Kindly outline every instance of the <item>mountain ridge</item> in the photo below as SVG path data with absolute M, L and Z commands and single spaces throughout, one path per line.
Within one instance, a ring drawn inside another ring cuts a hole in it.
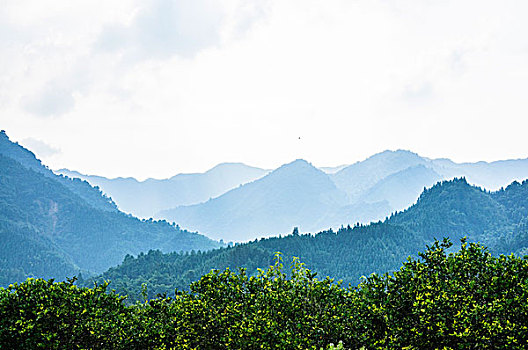
M 415 203 L 423 189 L 431 186 L 438 181 L 447 180 L 467 174 L 468 181 L 477 185 L 485 184 L 502 185 L 507 184 L 524 174 L 528 178 L 528 160 L 461 165 L 450 161 L 424 158 L 413 152 L 402 150 L 381 152 L 360 162 L 355 163 L 333 174 L 321 172 L 318 176 L 323 176 L 333 182 L 337 190 L 328 186 L 320 186 L 318 195 L 312 194 L 309 200 L 295 202 L 294 198 L 302 198 L 302 189 L 298 189 L 298 193 L 291 195 L 290 204 L 308 210 L 314 209 L 313 213 L 302 220 L 291 211 L 286 210 L 284 203 L 288 199 L 270 196 L 264 199 L 265 193 L 273 193 L 277 188 L 292 189 L 289 180 L 282 179 L 268 188 L 264 185 L 250 188 L 242 186 L 236 189 L 238 196 L 232 195 L 229 191 L 213 199 L 214 205 L 208 202 L 187 206 L 181 206 L 159 212 L 156 217 L 181 222 L 192 228 L 208 234 L 224 235 L 224 239 L 242 241 L 269 236 L 271 232 L 286 233 L 295 225 L 303 232 L 321 231 L 330 227 L 336 227 L 349 222 L 359 222 L 364 224 L 382 219 Z M 295 170 L 286 175 L 293 179 L 303 176 L 316 169 L 304 160 L 297 160 L 280 167 L 254 182 L 260 183 L 272 174 L 276 175 L 294 167 Z M 270 211 L 275 206 L 283 206 L 283 210 L 277 211 L 271 220 L 260 213 Z M 305 186 L 314 192 L 317 187 L 317 181 L 304 181 Z M 255 208 L 254 212 L 239 216 L 234 208 L 243 212 L 248 208 Z M 283 221 L 283 226 L 269 224 L 273 221 Z M 236 235 L 229 236 L 229 231 L 236 231 Z M 513 167 L 516 171 L 507 171 Z M 325 196 L 331 200 L 324 201 Z M 263 202 L 259 206 L 256 201 Z M 239 193 L 247 190 L 246 194 Z
M 256 274 L 258 268 L 265 268 L 273 263 L 274 252 L 281 252 L 285 262 L 296 256 L 309 268 L 319 272 L 321 277 L 329 276 L 355 285 L 362 276 L 396 270 L 410 256 L 416 256 L 422 247 L 446 236 L 454 242 L 466 236 L 469 241 L 477 241 L 488 246 L 492 254 L 526 253 L 528 246 L 528 180 L 521 183 L 513 182 L 505 188 L 494 192 L 490 192 L 469 184 L 465 178 L 457 178 L 452 180 L 442 181 L 423 191 L 416 203 L 403 211 L 392 214 L 384 220 L 365 225 L 342 226 L 337 232 L 327 230 L 314 234 L 302 234 L 294 233 L 284 236 L 266 238 L 230 247 L 192 254 L 163 254 L 154 251 L 135 257 L 130 257 L 120 265 L 109 270 L 95 280 L 111 280 L 113 287 L 123 294 L 127 294 L 134 300 L 139 297 L 141 283 L 148 281 L 149 293 L 171 293 L 175 288 L 184 289 L 194 280 L 213 269 L 219 269 L 245 267 L 249 275 Z
M 150 178 L 140 181 L 134 178 L 120 178 L 108 179 L 102 176 L 81 174 L 77 172 L 65 169 L 56 170 L 57 173 L 73 177 L 78 177 L 100 187 L 104 192 L 114 198 L 119 208 L 124 211 L 139 217 L 146 218 L 154 217 L 156 213 L 162 210 L 184 204 L 189 205 L 204 202 L 244 183 L 250 182 L 266 174 L 267 170 L 249 166 L 242 163 L 221 163 L 203 173 L 186 173 L 178 174 L 166 179 L 156 179 Z
M 319 210 L 328 210 L 327 206 L 340 205 L 345 203 L 346 197 L 335 185 L 325 173 L 304 160 L 299 159 L 282 166 L 263 177 L 247 184 L 242 185 L 204 203 L 190 206 L 183 206 L 159 213 L 159 217 L 180 222 L 184 226 L 196 229 L 206 234 L 214 233 L 225 240 L 247 240 L 245 233 L 266 223 L 266 228 L 259 231 L 273 234 L 289 232 L 293 226 L 299 226 L 303 221 L 307 227 L 312 224 Z M 289 214 L 288 218 L 280 217 L 280 212 Z M 309 207 L 307 203 L 316 203 Z
M 106 196 L 97 188 L 92 187 L 88 182 L 77 179 L 68 179 L 64 177 L 56 178 L 54 173 L 37 158 L 34 153 L 15 142 L 11 142 L 5 131 L 3 129 L 0 133 L 0 154 L 15 160 L 26 168 L 41 174 L 49 178 L 53 178 L 60 182 L 70 190 L 81 197 L 91 206 L 95 208 L 107 211 L 117 211 L 117 207 L 111 198 Z
M 157 249 L 167 252 L 176 250 L 209 249 L 222 245 L 201 235 L 187 231 L 165 221 L 141 220 L 116 210 L 99 209 L 96 195 L 100 195 L 99 201 L 110 201 L 88 183 L 55 175 L 41 164 L 36 158 L 30 159 L 33 154 L 19 145 L 4 139 L 0 144 L 0 235 L 2 242 L 0 249 L 0 282 L 6 282 L 5 276 L 17 276 L 18 280 L 31 276 L 62 278 L 82 272 L 88 274 L 99 273 L 120 262 L 126 254 Z M 18 154 L 23 154 L 23 162 L 32 162 L 34 167 L 28 167 L 15 160 Z M 81 185 L 81 194 L 72 191 L 70 187 Z M 87 200 L 87 193 L 93 196 Z M 15 152 L 10 151 L 17 148 L 21 148 Z

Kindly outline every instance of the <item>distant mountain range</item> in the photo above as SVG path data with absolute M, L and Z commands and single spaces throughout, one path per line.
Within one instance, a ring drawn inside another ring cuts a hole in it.
M 435 239 L 450 238 L 457 248 L 464 235 L 470 241 L 479 242 L 487 246 L 492 254 L 509 254 L 528 255 L 528 181 L 511 183 L 507 188 L 491 192 L 469 185 L 465 179 L 455 179 L 438 183 L 423 192 L 413 206 L 380 222 L 370 224 L 343 227 L 337 231 L 327 230 L 314 235 L 293 233 L 282 237 L 275 237 L 194 254 L 163 253 L 155 251 L 135 257 L 128 257 L 122 264 L 107 271 L 95 280 L 111 280 L 113 287 L 133 300 L 140 299 L 141 283 L 147 283 L 150 295 L 155 296 L 157 292 L 172 295 L 175 288 L 187 289 L 190 283 L 212 269 L 220 269 L 245 267 L 248 275 L 257 274 L 257 268 L 265 268 L 273 263 L 275 252 L 282 252 L 285 265 L 297 256 L 310 269 L 317 272 L 320 279 L 329 276 L 356 285 L 362 276 L 368 276 L 372 273 L 383 273 L 398 269 L 408 256 L 414 256 Z M 288 165 L 303 168 L 308 165 L 295 163 Z
M 166 180 L 108 179 L 61 170 L 58 176 L 41 163 L 32 152 L 12 142 L 2 130 L 0 139 L 0 286 L 32 276 L 60 279 L 75 275 L 92 276 L 109 269 L 103 276 L 114 279 L 121 290 L 130 291 L 146 280 L 156 287 L 151 290 L 165 292 L 176 286 L 180 289 L 212 268 L 244 266 L 253 269 L 267 266 L 275 251 L 281 251 L 289 258 L 297 256 L 321 273 L 353 282 L 362 274 L 387 271 L 398 266 L 410 254 L 414 254 L 433 239 L 445 236 L 458 239 L 466 235 L 489 246 L 492 252 L 528 254 L 528 182 L 511 182 L 528 178 L 528 159 L 458 164 L 446 159 L 428 159 L 408 151 L 386 151 L 351 165 L 320 169 L 300 159 L 270 171 L 235 163 L 222 164 L 203 174 L 182 174 Z M 118 209 L 124 206 L 149 215 L 160 208 L 154 219 L 139 219 Z M 181 227 L 227 241 L 255 241 L 226 248 L 223 244 Z M 106 195 L 98 188 L 75 176 L 80 176 L 106 187 Z M 321 232 L 314 235 L 302 235 L 307 232 Z M 264 236 L 276 237 L 256 240 Z
M 303 160 L 294 161 L 271 172 L 237 163 L 222 164 L 202 174 L 181 174 L 166 180 L 148 180 L 139 182 L 131 178 L 106 179 L 101 177 L 83 175 L 63 169 L 57 172 L 72 177 L 79 177 L 99 187 L 116 202 L 119 208 L 142 217 L 152 217 L 176 222 L 185 227 L 225 241 L 247 241 L 255 238 L 288 233 L 297 225 L 302 232 L 315 232 L 344 225 L 382 220 L 394 212 L 402 210 L 415 203 L 421 192 L 439 181 L 463 176 L 471 184 L 493 190 L 506 186 L 514 180 L 522 181 L 528 177 L 528 159 L 470 163 L 456 163 L 446 159 L 428 159 L 410 151 L 399 150 L 382 152 L 354 164 L 335 167 L 317 168 Z
M 70 177 L 85 180 L 94 186 L 98 186 L 104 193 L 115 199 L 120 210 L 134 215 L 141 218 L 152 218 L 160 211 L 182 205 L 190 205 L 206 201 L 211 198 L 216 197 L 240 185 L 257 179 L 265 175 L 269 171 L 239 163 L 222 163 L 204 173 L 179 174 L 168 179 L 148 179 L 144 181 L 139 181 L 132 177 L 109 179 L 104 177 L 92 175 L 85 175 L 66 169 L 58 169 L 55 173 Z
M 465 177 L 468 183 L 485 188 L 490 191 L 497 190 L 516 180 L 521 181 L 528 178 L 528 159 L 509 160 L 492 162 L 462 163 L 456 163 L 447 159 L 429 159 L 412 152 L 403 150 L 385 151 L 372 156 L 363 161 L 355 163 L 335 173 L 330 175 L 337 187 L 349 194 L 349 199 L 353 202 L 359 199 L 369 201 L 393 198 L 391 204 L 392 210 L 402 210 L 415 202 L 424 187 L 430 187 L 439 180 L 446 180 L 458 177 Z M 406 192 L 403 198 L 392 191 Z M 403 190 L 401 186 L 407 187 L 412 195 Z M 369 198 L 369 194 L 378 193 L 375 197 Z
M 243 185 L 207 202 L 191 206 L 182 206 L 169 210 L 160 212 L 159 216 L 176 221 L 185 226 L 198 227 L 212 237 L 222 238 L 226 241 L 241 241 L 260 236 L 270 236 L 291 231 L 294 226 L 300 226 L 304 228 L 312 229 L 322 226 L 321 222 L 327 215 L 336 211 L 341 207 L 347 204 L 347 197 L 345 193 L 337 188 L 328 175 L 303 160 L 297 160 L 279 168 L 268 175 L 251 183 Z
M 458 164 L 445 159 L 435 160 L 424 158 L 412 152 L 399 150 L 382 152 L 363 161 L 344 167 L 334 173 L 325 173 L 301 159 L 285 165 L 263 177 L 206 202 L 190 206 L 181 206 L 160 212 L 157 217 L 176 222 L 215 238 L 222 238 L 227 241 L 245 241 L 256 238 L 291 232 L 293 226 L 298 226 L 302 232 L 315 232 L 330 228 L 338 228 L 342 225 L 378 221 L 415 203 L 421 192 L 439 181 L 463 176 L 470 183 L 492 190 L 508 185 L 512 181 L 528 178 L 528 160 L 514 160 L 489 163 L 472 163 Z
M 206 250 L 221 246 L 218 242 L 213 241 L 201 235 L 184 230 L 165 221 L 141 220 L 119 211 L 112 200 L 86 182 L 53 174 L 31 152 L 10 140 L 2 130 L 0 139 L 0 286 L 33 276 L 61 279 L 82 273 L 86 276 L 101 272 L 122 261 L 127 254 L 137 254 L 153 249 L 160 249 L 166 252 L 196 250 Z
M 375 203 L 376 210 L 372 210 L 372 205 L 357 205 L 345 210 L 349 203 L 346 193 L 338 188 L 329 176 L 304 160 L 297 160 L 279 168 L 262 178 L 251 183 L 241 186 L 207 202 L 191 206 L 183 206 L 160 212 L 159 217 L 176 221 L 187 227 L 195 227 L 212 237 L 222 238 L 226 241 L 243 241 L 257 237 L 289 233 L 295 225 L 306 231 L 315 231 L 323 227 L 338 226 L 351 222 L 350 219 L 368 222 L 377 218 L 376 214 L 383 209 L 391 211 L 385 203 Z

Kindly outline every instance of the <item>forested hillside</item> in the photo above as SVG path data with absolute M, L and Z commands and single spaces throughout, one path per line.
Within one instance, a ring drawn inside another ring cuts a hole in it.
M 30 150 L 23 147 L 17 143 L 11 142 L 3 129 L 0 133 L 0 154 L 12 159 L 16 161 L 26 168 L 34 171 L 46 177 L 61 183 L 71 191 L 83 199 L 86 204 L 100 210 L 111 211 L 117 211 L 117 207 L 110 197 L 105 196 L 98 188 L 94 188 L 88 183 L 77 178 L 73 179 L 55 175 L 51 170 L 41 163 Z
M 101 272 L 122 261 L 126 254 L 134 254 L 151 249 L 160 249 L 166 252 L 199 249 L 205 250 L 221 246 L 217 243 L 201 235 L 183 230 L 164 221 L 143 221 L 113 209 L 99 209 L 101 203 L 113 204 L 110 199 L 102 197 L 99 191 L 91 187 L 88 183 L 56 176 L 41 165 L 30 152 L 15 144 L 7 143 L 9 152 L 4 152 L 18 159 L 18 154 L 24 155 L 21 163 L 0 153 L 0 239 L 2 243 L 0 250 L 0 286 L 24 279 L 29 276 L 62 278 L 83 272 L 87 275 Z M 84 193 L 90 193 L 94 199 L 98 195 L 98 200 L 90 201 L 70 189 L 64 182 L 81 184 Z M 5 141 L 0 149 L 5 150 Z
M 149 295 L 154 296 L 158 293 L 172 294 L 175 288 L 184 289 L 191 282 L 212 269 L 245 267 L 251 275 L 256 269 L 268 266 L 272 260 L 275 252 L 282 252 L 287 260 L 297 256 L 321 276 L 328 276 L 356 284 L 362 276 L 394 270 L 410 255 L 414 257 L 421 248 L 436 238 L 449 237 L 454 240 L 467 236 L 470 241 L 478 241 L 490 246 L 491 253 L 524 253 L 528 244 L 527 236 L 528 204 L 528 181 L 521 183 L 514 182 L 506 188 L 496 192 L 488 192 L 468 184 L 464 178 L 439 183 L 423 192 L 416 204 L 405 211 L 393 215 L 383 222 L 344 227 L 335 232 L 330 230 L 311 235 L 300 235 L 296 232 L 284 237 L 274 237 L 208 252 L 174 253 L 169 254 L 153 251 L 134 257 L 128 255 L 120 266 L 110 269 L 96 280 L 112 280 L 112 287 L 137 299 L 143 283 L 147 283 Z

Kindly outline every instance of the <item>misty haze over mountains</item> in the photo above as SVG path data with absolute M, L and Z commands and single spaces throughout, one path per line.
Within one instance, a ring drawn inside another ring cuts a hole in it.
M 226 244 L 209 239 L 228 241 L 247 241 L 266 236 L 290 235 L 294 226 L 301 232 L 316 232 L 331 228 L 336 230 L 344 226 L 381 220 L 395 212 L 410 207 L 425 190 L 440 181 L 463 176 L 471 183 L 493 190 L 528 177 L 528 160 L 516 160 L 459 164 L 446 159 L 431 160 L 408 151 L 386 151 L 351 165 L 332 168 L 317 168 L 305 160 L 299 159 L 270 171 L 235 163 L 223 163 L 202 174 L 181 174 L 165 180 L 148 180 L 140 182 L 132 178 L 107 179 L 103 177 L 79 175 L 94 183 L 77 178 L 75 172 L 63 170 L 57 175 L 39 161 L 31 151 L 11 141 L 2 130 L 0 137 L 0 232 L 3 248 L 0 252 L 0 285 L 32 276 L 61 277 L 79 273 L 89 277 L 119 263 L 129 254 L 138 254 L 154 249 L 163 252 L 203 252 Z M 150 210 L 157 219 L 140 220 L 119 210 L 126 205 L 132 213 Z M 474 214 L 461 213 L 463 217 L 473 218 Z M 106 197 L 97 186 L 105 186 Z M 494 215 L 503 220 L 499 208 Z M 520 183 L 512 183 L 509 188 L 516 188 Z M 433 207 L 428 211 L 436 212 L 441 209 Z M 467 184 L 466 179 L 453 182 Z M 439 192 L 438 202 L 445 200 Z M 472 206 L 487 205 L 485 201 Z M 150 206 L 160 209 L 157 214 Z M 525 197 L 523 191 L 515 196 Z M 459 230 L 467 230 L 465 223 Z
M 380 220 L 413 204 L 425 187 L 430 187 L 439 181 L 464 176 L 469 183 L 491 190 L 496 190 L 507 185 L 513 181 L 528 178 L 528 159 L 470 163 L 456 163 L 448 159 L 428 159 L 410 151 L 398 150 L 381 152 L 354 164 L 335 167 L 316 168 L 305 160 L 298 160 L 282 166 L 272 172 L 238 163 L 223 163 L 204 173 L 190 174 L 180 174 L 165 180 L 148 179 L 142 182 L 129 178 L 108 179 L 103 177 L 84 175 L 64 169 L 55 172 L 71 177 L 79 177 L 100 188 L 115 201 L 120 209 L 140 217 L 153 217 L 173 221 L 184 227 L 224 241 L 245 241 L 260 237 L 288 233 L 297 225 L 302 232 L 315 232 L 332 227 Z
M 251 183 L 241 186 L 207 202 L 191 206 L 183 206 L 160 212 L 159 217 L 165 217 L 170 221 L 178 219 L 183 225 L 198 226 L 208 235 L 230 241 L 241 241 L 263 236 L 269 236 L 290 232 L 294 225 L 308 230 L 325 225 L 324 218 L 348 203 L 346 193 L 338 189 L 328 175 L 303 160 L 297 160 L 279 168 L 262 178 Z
M 54 172 L 72 178 L 79 178 L 87 181 L 94 186 L 98 186 L 104 192 L 113 198 L 118 198 L 118 205 L 120 210 L 134 215 L 141 218 L 147 218 L 154 217 L 159 211 L 178 206 L 196 204 L 218 196 L 240 185 L 257 179 L 265 175 L 269 171 L 239 163 L 222 163 L 204 173 L 184 174 L 179 174 L 167 179 L 147 179 L 141 182 L 132 177 L 109 179 L 100 176 L 86 175 L 66 169 L 58 170 Z

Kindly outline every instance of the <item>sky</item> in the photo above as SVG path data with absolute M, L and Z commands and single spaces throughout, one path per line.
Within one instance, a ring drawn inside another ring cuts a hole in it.
M 166 178 L 181 172 L 201 172 L 221 162 L 239 162 L 270 169 L 301 157 L 318 166 L 349 164 L 386 149 L 407 149 L 431 158 L 446 157 L 459 162 L 528 157 L 528 0 L 233 0 L 3 0 L 0 9 L 0 127 L 14 140 L 29 148 L 52 169 L 65 168 L 109 177 L 124 176 Z

